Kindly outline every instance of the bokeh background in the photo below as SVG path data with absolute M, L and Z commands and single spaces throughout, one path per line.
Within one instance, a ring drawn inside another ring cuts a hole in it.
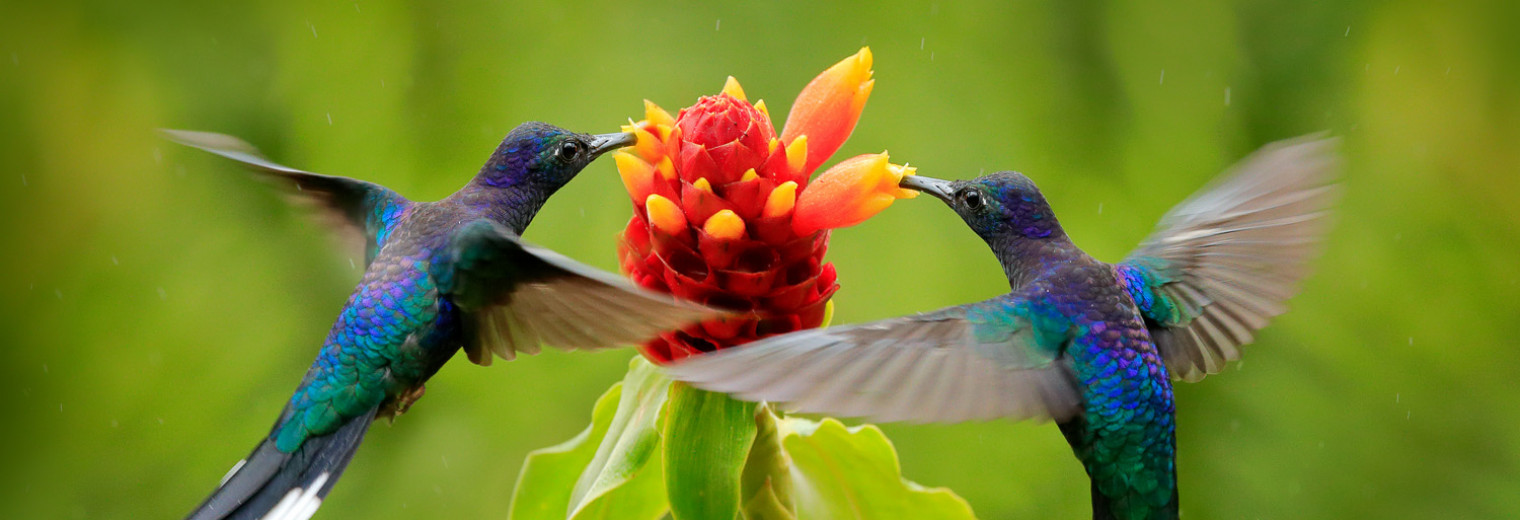
M 1520 518 L 1520 362 L 1515 335 L 1520 295 L 1520 15 L 1515 2 L 1182 1 L 1163 6 L 1125 2 L 750 2 L 718 6 L 703 3 L 305 2 L 7 2 L 0 6 L 0 268 L 0 518 L 175 518 L 191 509 L 267 430 L 359 275 L 322 232 L 230 164 L 165 143 L 153 133 L 158 126 L 212 130 L 243 136 L 281 163 L 383 183 L 416 200 L 438 199 L 465 183 L 511 126 L 539 119 L 582 131 L 609 132 L 650 99 L 674 110 L 718 89 L 729 74 L 780 116 L 811 76 L 865 44 L 875 51 L 878 84 L 858 129 L 838 157 L 887 149 L 932 175 L 961 179 L 997 169 L 1019 169 L 1037 180 L 1079 244 L 1102 259 L 1119 260 L 1166 210 L 1241 156 L 1267 141 L 1323 130 L 1343 137 L 1347 168 L 1338 228 L 1299 297 L 1230 372 L 1178 388 L 1182 511 L 1189 518 Z M 394 425 L 375 428 L 320 518 L 503 518 L 525 452 L 566 440 L 586 425 L 593 399 L 621 375 L 631 350 L 591 354 L 551 353 L 485 368 L 456 361 L 428 384 L 428 397 Z M 858 322 L 990 297 L 1006 290 L 994 259 L 948 210 L 926 198 L 901 203 L 864 225 L 836 232 L 830 253 L 842 280 L 836 323 Z M 887 425 L 909 479 L 961 493 L 983 518 L 1080 518 L 1088 514 L 1086 479 L 1052 424 Z M 614 238 L 630 211 L 611 161 L 594 165 L 546 206 L 527 237 L 604 269 L 614 269 Z

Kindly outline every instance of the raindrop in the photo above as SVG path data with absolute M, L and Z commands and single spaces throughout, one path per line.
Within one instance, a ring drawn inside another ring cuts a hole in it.
M 113 265 L 119 265 L 119 261 L 115 255 L 112 255 L 111 258 L 112 263 L 113 261 Z
M 1165 69 L 1162 69 L 1159 77 L 1158 84 L 1164 84 L 1165 73 Z
M 935 55 L 935 53 L 931 51 L 931 61 L 934 61 Z
M 1231 431 L 1238 431 L 1241 425 L 1239 419 L 1235 420 L 1232 420 L 1229 427 L 1230 427 Z
M 1394 240 L 1396 241 L 1400 241 L 1402 237 L 1402 234 L 1403 233 L 1399 232 L 1395 234 Z
M 380 79 L 380 83 L 383 89 L 386 85 L 384 78 Z
M 356 2 L 352 5 L 354 5 L 356 12 L 362 12 L 358 3 Z
M 352 257 L 348 258 L 351 270 L 356 269 L 356 264 L 353 259 Z
M 63 412 L 63 403 L 59 403 L 59 411 L 60 413 Z
M 1406 411 L 1406 420 L 1409 420 L 1411 417 L 1412 411 Z
M 111 427 L 114 428 L 118 428 L 119 424 L 117 420 L 113 419 L 112 421 L 111 419 Z
M 1323 441 L 1319 441 L 1318 446 L 1318 448 L 1323 449 L 1325 446 L 1325 442 Z
M 62 300 L 63 296 L 60 289 L 55 289 L 55 295 L 57 299 Z
M 47 364 L 43 364 L 42 367 L 45 374 L 50 372 L 49 367 Z
M 163 425 L 164 423 L 164 421 L 162 417 L 158 418 L 157 419 L 158 424 Z
M 1412 336 L 1408 338 L 1408 342 L 1409 346 L 1412 346 L 1413 344 L 1413 340 Z
M 333 120 L 331 115 L 330 112 L 327 112 L 326 115 L 329 125 L 333 125 Z
M 28 181 L 25 174 L 21 174 L 21 180 L 23 184 L 23 186 L 29 186 Z
M 1448 67 L 1445 72 L 1445 75 L 1449 76 L 1451 69 L 1451 67 Z
M 1348 25 L 1346 28 L 1345 33 L 1343 36 L 1345 37 L 1349 37 L 1349 31 L 1351 30 L 1351 26 Z
M 1401 395 L 1400 393 L 1396 393 L 1396 397 L 1395 402 L 1398 403 L 1401 401 Z
M 1231 87 L 1226 87 L 1224 91 L 1224 102 L 1225 106 L 1230 106 L 1231 102 Z
M 153 149 L 153 157 L 155 164 L 162 165 L 162 158 L 161 149 L 155 146 Z
M 925 37 L 921 37 L 920 48 L 920 50 L 924 50 L 926 38 Z
M 313 24 L 311 24 L 308 20 L 307 23 L 309 27 L 310 28 L 314 38 L 318 38 L 317 32 Z
M 1097 211 L 1099 215 L 1101 215 L 1103 211 L 1103 205 L 1104 205 L 1101 201 L 1098 205 Z
M 715 22 L 715 31 L 719 31 L 721 28 L 721 19 L 717 19 Z
M 19 66 L 19 58 L 18 54 L 13 52 L 11 55 L 13 63 L 13 65 Z
M 442 463 L 445 469 L 449 469 L 450 467 L 446 455 L 445 456 L 441 456 Z
M 166 292 L 164 288 L 160 287 L 159 286 L 156 290 L 156 291 L 161 300 L 166 300 Z
M 1400 66 L 1396 66 L 1394 72 L 1395 75 L 1399 74 L 1399 73 L 1401 69 L 1401 64 Z

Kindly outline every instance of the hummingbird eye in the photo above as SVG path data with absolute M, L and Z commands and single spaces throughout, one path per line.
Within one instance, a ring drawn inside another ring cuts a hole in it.
M 979 191 L 973 188 L 965 188 L 958 193 L 957 197 L 964 206 L 972 210 L 978 210 L 985 204 Z
M 578 140 L 574 139 L 569 139 L 561 143 L 558 152 L 559 157 L 563 160 L 573 160 L 583 153 L 585 149 L 585 145 Z

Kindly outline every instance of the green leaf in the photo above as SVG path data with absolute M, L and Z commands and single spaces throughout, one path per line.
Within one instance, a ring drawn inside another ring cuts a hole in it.
M 593 410 L 591 426 L 572 439 L 559 445 L 534 451 L 528 457 L 517 483 L 508 516 L 509 520 L 565 520 L 622 519 L 653 520 L 661 517 L 668 510 L 660 464 L 649 464 L 661 444 L 658 428 L 659 414 L 669 383 L 653 366 L 635 357 L 623 382 L 615 385 L 599 398 Z
M 869 425 L 847 428 L 837 420 L 826 418 L 819 422 L 793 418 L 780 420 L 778 427 L 782 435 L 782 444 L 791 461 L 792 494 L 798 519 L 973 519 L 974 515 L 968 503 L 946 488 L 929 489 L 902 478 L 898 459 L 890 442 L 876 426 Z
M 755 404 L 733 399 L 724 394 L 705 391 L 677 381 L 670 389 L 664 433 L 665 442 L 664 459 L 665 480 L 672 516 L 677 520 L 734 519 L 738 514 L 740 503 L 740 476 L 756 435 Z

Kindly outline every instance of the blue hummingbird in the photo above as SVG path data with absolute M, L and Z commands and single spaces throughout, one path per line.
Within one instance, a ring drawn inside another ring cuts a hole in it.
M 519 352 L 537 354 L 541 343 L 569 349 L 594 349 L 642 342 L 662 332 L 716 315 L 713 310 L 640 289 L 622 279 L 521 241 L 519 237 L 548 198 L 602 153 L 635 143 L 633 134 L 586 135 L 531 121 L 512 129 L 468 185 L 437 202 L 412 202 L 386 187 L 359 180 L 311 173 L 271 163 L 245 142 L 221 134 L 165 130 L 172 140 L 235 160 L 286 188 L 294 202 L 315 208 L 349 242 L 363 246 L 365 273 L 337 318 L 318 355 L 270 431 L 251 454 L 232 469 L 211 496 L 187 517 L 194 520 L 271 518 L 281 520 L 310 518 L 337 480 L 376 418 L 394 418 L 422 396 L 425 382 L 462 348 L 473 363 L 490 366 L 493 355 L 510 360 Z
M 933 195 L 946 203 L 992 248 L 1003 268 L 1012 292 L 992 299 L 901 318 L 787 334 L 691 358 L 668 369 L 673 377 L 709 390 L 731 393 L 745 400 L 784 402 L 797 411 L 872 418 L 878 421 L 950 422 L 1004 417 L 1054 420 L 1090 476 L 1093 516 L 1097 519 L 1175 519 L 1178 515 L 1172 378 L 1193 381 L 1220 371 L 1270 318 L 1281 314 L 1313 255 L 1337 188 L 1330 181 L 1337 164 L 1333 140 L 1305 138 L 1268 145 L 1169 212 L 1137 250 L 1117 265 L 1095 260 L 1073 244 L 1035 184 L 1021 173 L 999 172 L 968 181 L 947 181 L 918 176 L 904 177 L 899 185 Z

